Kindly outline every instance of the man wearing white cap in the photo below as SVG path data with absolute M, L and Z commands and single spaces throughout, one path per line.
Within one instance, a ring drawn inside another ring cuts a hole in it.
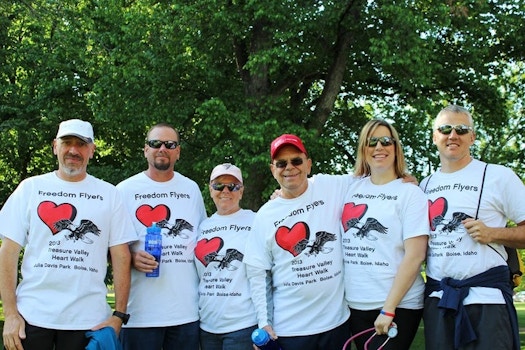
M 0 249 L 0 293 L 2 297 L 5 319 L 3 336 L 4 346 L 8 349 L 46 349 L 67 350 L 84 349 L 87 344 L 86 331 L 111 326 L 118 335 L 122 324 L 129 318 L 126 310 L 130 284 L 130 256 L 128 243 L 136 239 L 131 222 L 118 192 L 114 186 L 88 174 L 86 168 L 95 151 L 93 129 L 90 123 L 76 119 L 61 122 L 56 138 L 53 142 L 53 151 L 58 160 L 58 170 L 23 180 L 7 201 L 0 212 L 0 235 L 2 242 Z M 115 311 L 113 315 L 106 299 L 107 288 L 104 281 L 106 274 L 108 249 L 112 260 L 115 291 Z M 22 278 L 17 287 L 17 264 L 21 248 L 25 248 L 21 271 Z
M 199 236 L 195 252 L 195 262 L 200 278 L 199 288 L 200 340 L 201 350 L 243 350 L 251 348 L 251 333 L 256 329 L 257 321 L 254 308 L 249 291 L 249 286 L 243 261 L 245 252 L 245 243 L 251 232 L 251 227 L 255 213 L 250 210 L 241 208 L 239 204 L 244 190 L 242 174 L 238 167 L 229 163 L 225 163 L 216 166 L 210 175 L 209 193 L 215 204 L 217 211 L 209 218 L 203 221 L 199 228 Z
M 121 338 L 124 350 L 199 350 L 198 277 L 194 262 L 194 250 L 196 243 L 198 226 L 207 217 L 200 189 L 196 182 L 174 170 L 175 163 L 179 160 L 181 149 L 179 132 L 171 125 L 164 123 L 154 125 L 148 132 L 144 148 L 144 155 L 148 164 L 147 169 L 121 182 L 117 187 L 124 197 L 139 239 L 131 248 L 133 261 L 132 280 L 128 309 L 133 316 L 130 321 L 122 330 Z M 144 250 L 146 229 L 154 224 L 161 228 L 162 242 L 162 257 L 159 262 Z M 147 277 L 146 273 L 151 271 L 159 266 L 160 277 Z

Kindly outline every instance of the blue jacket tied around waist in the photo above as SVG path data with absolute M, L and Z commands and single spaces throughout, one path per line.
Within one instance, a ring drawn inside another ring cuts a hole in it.
M 517 315 L 512 298 L 512 287 L 509 280 L 509 271 L 508 266 L 502 265 L 490 269 L 482 273 L 463 280 L 459 280 L 448 277 L 444 278 L 440 281 L 435 280 L 427 276 L 425 295 L 427 298 L 432 292 L 442 290 L 443 294 L 438 305 L 442 312 L 443 316 L 447 313 L 452 313 L 455 319 L 455 326 L 454 345 L 456 349 L 477 339 L 477 336 L 473 328 L 463 303 L 464 299 L 468 296 L 470 287 L 481 287 L 496 288 L 502 291 L 508 312 L 513 334 L 513 350 L 520 350 L 519 332 Z

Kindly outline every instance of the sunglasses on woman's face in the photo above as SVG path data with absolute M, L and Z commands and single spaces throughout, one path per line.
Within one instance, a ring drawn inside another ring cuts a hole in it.
M 379 142 L 380 142 L 382 146 L 386 147 L 387 146 L 393 145 L 395 142 L 396 141 L 392 138 L 387 136 L 383 136 L 381 137 L 370 137 L 368 140 L 368 146 L 371 147 L 376 147 L 378 143 Z
M 448 135 L 454 130 L 456 131 L 456 134 L 460 135 L 464 135 L 471 131 L 472 131 L 472 127 L 462 124 L 455 125 L 445 124 L 438 127 L 437 128 L 437 129 L 441 134 Z
M 236 192 L 240 190 L 243 186 L 240 184 L 233 183 L 227 184 L 218 183 L 214 183 L 210 185 L 214 190 L 222 192 L 224 189 L 225 188 L 229 188 L 227 189 L 231 192 Z

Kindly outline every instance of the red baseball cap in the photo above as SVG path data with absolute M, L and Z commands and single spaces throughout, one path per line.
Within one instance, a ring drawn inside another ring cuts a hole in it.
M 290 145 L 294 146 L 302 152 L 307 154 L 306 148 L 303 144 L 302 140 L 297 136 L 292 134 L 283 134 L 272 141 L 270 150 L 271 158 L 273 160 L 275 156 L 279 149 L 286 145 Z

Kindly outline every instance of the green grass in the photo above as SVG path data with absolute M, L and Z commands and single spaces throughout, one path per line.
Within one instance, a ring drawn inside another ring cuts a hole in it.
M 520 327 L 520 338 L 521 350 L 525 350 L 525 303 L 515 303 L 516 308 L 518 316 L 518 320 Z M 423 325 L 421 324 L 415 339 L 411 347 L 411 350 L 424 350 Z M 2 303 L 0 299 L 0 330 L 3 330 L 4 319 L 3 312 Z M 108 303 L 113 306 L 114 304 L 114 295 L 111 293 L 108 297 Z M 0 336 L 0 349 L 4 348 L 3 347 L 3 342 Z
M 518 303 L 516 301 L 515 306 L 517 310 L 518 320 L 518 324 L 520 328 L 520 345 L 522 350 L 525 349 L 525 303 L 522 302 Z

